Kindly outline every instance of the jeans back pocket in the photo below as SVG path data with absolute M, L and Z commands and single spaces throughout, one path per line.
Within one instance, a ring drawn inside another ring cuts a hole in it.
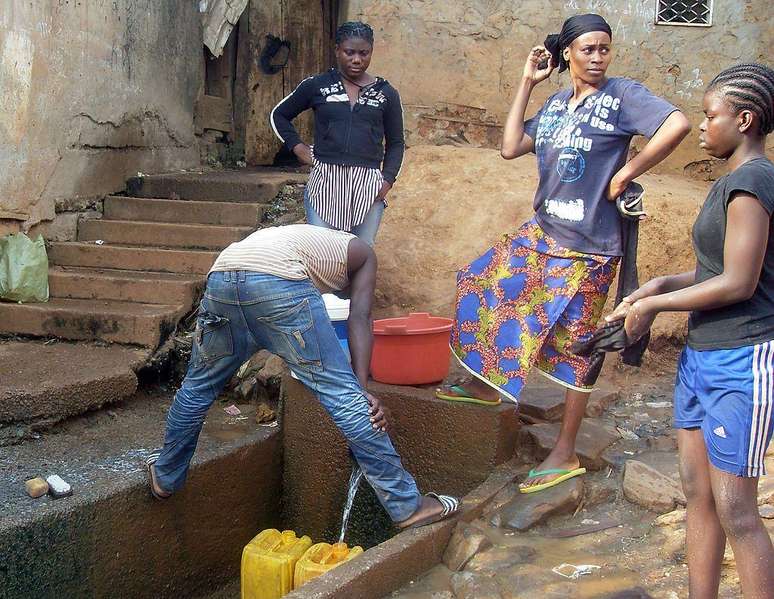
M 206 363 L 210 363 L 233 354 L 233 341 L 229 319 L 210 312 L 203 312 L 198 316 L 195 332 L 195 343 L 201 360 Z
M 258 323 L 266 326 L 274 347 L 266 348 L 281 356 L 290 364 L 295 364 L 314 367 L 321 367 L 321 354 L 308 299 L 303 299 L 296 305 L 273 316 L 257 318 Z

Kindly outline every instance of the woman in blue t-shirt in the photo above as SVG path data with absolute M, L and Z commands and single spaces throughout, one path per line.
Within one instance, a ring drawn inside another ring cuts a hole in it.
M 663 311 L 690 311 L 688 343 L 679 361 L 674 400 L 674 425 L 677 429 L 681 478 L 687 501 L 687 554 L 691 597 L 717 597 L 726 537 L 733 548 L 744 597 L 771 597 L 774 592 L 774 548 L 757 510 L 758 476 L 765 474 L 764 457 L 774 429 L 774 166 L 765 156 L 766 136 L 774 130 L 774 70 L 761 64 L 741 64 L 721 72 L 708 86 L 703 101 L 705 118 L 700 126 L 700 146 L 712 157 L 727 160 L 730 173 L 714 182 L 693 227 L 693 243 L 698 262 L 695 270 L 652 280 L 624 299 L 607 321 L 624 318 L 628 340 L 636 340 L 648 330 L 657 314 Z
M 583 473 L 574 447 L 590 389 L 585 383 L 591 360 L 571 353 L 571 344 L 588 339 L 597 324 L 622 250 L 621 219 L 614 201 L 631 181 L 665 158 L 689 132 L 689 122 L 676 108 L 631 79 L 606 77 L 612 54 L 610 26 L 600 15 L 588 14 L 567 18 L 560 34 L 547 37 L 545 46 L 533 47 L 526 62 L 521 81 L 505 125 L 501 153 L 508 160 L 534 151 L 538 158 L 539 184 L 534 200 L 535 217 L 458 273 L 456 319 L 452 334 L 452 350 L 459 360 L 474 376 L 469 382 L 437 390 L 437 396 L 446 400 L 497 403 L 501 394 L 516 402 L 530 369 L 536 365 L 538 371 L 567 389 L 562 427 L 557 443 L 546 459 L 530 472 L 520 491 L 533 493 Z M 550 96 L 534 118 L 525 121 L 525 111 L 534 86 L 547 79 L 556 66 L 560 72 L 569 69 L 572 86 Z M 627 163 L 629 143 L 636 134 L 651 138 L 641 152 Z

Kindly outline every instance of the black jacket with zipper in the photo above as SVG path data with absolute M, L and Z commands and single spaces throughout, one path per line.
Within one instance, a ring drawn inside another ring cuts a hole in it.
M 322 163 L 381 168 L 384 179 L 393 184 L 400 169 L 404 152 L 403 117 L 399 94 L 385 79 L 377 78 L 375 83 L 362 89 L 357 104 L 351 106 L 339 72 L 334 68 L 326 72 L 307 78 L 272 110 L 270 120 L 275 133 L 290 151 L 302 141 L 291 121 L 304 110 L 312 108 L 314 112 L 314 157 Z

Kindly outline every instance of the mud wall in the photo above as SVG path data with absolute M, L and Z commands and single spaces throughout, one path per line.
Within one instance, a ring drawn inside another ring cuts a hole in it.
M 655 26 L 655 0 L 461 0 L 453 2 L 430 2 L 414 0 L 344 0 L 341 13 L 347 18 L 368 21 L 376 31 L 375 51 L 371 71 L 391 79 L 403 97 L 409 144 L 425 142 L 497 147 L 500 137 L 499 125 L 503 122 L 513 96 L 528 49 L 543 42 L 547 33 L 558 32 L 564 19 L 577 13 L 596 12 L 604 16 L 612 26 L 615 55 L 609 74 L 637 79 L 681 108 L 696 126 L 700 121 L 702 90 L 721 68 L 743 61 L 770 62 L 769 49 L 774 41 L 774 31 L 770 19 L 771 0 L 715 1 L 712 27 Z M 664 166 L 669 170 L 684 170 L 703 178 L 715 165 L 708 162 L 697 146 L 697 126 Z M 534 112 L 548 96 L 569 83 L 568 75 L 555 73 L 535 90 L 528 112 Z
M 94 199 L 123 188 L 128 175 L 198 165 L 193 126 L 193 109 L 201 81 L 202 33 L 196 1 L 178 0 L 159 2 L 152 0 L 9 0 L 0 6 L 0 233 L 54 218 L 54 213 L 86 209 Z

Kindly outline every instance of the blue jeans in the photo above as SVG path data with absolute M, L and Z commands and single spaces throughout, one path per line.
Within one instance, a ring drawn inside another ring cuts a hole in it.
M 371 427 L 368 402 L 330 323 L 321 295 L 309 280 L 293 281 L 262 273 L 233 271 L 210 273 L 201 304 L 188 371 L 168 413 L 164 445 L 155 467 L 156 480 L 163 490 L 174 493 L 183 485 L 206 413 L 220 392 L 242 364 L 261 348 L 280 356 L 304 384 L 313 391 L 347 440 L 352 453 L 388 514 L 396 522 L 406 519 L 418 509 L 421 499 L 414 479 L 403 467 L 388 435 Z
M 376 200 L 367 213 L 363 222 L 353 228 L 351 232 L 372 247 L 374 246 L 375 240 L 385 208 L 385 203 L 381 200 Z M 316 213 L 309 200 L 307 191 L 305 189 L 304 196 L 304 205 L 307 223 L 313 225 L 333 229 L 334 227 L 327 223 Z

